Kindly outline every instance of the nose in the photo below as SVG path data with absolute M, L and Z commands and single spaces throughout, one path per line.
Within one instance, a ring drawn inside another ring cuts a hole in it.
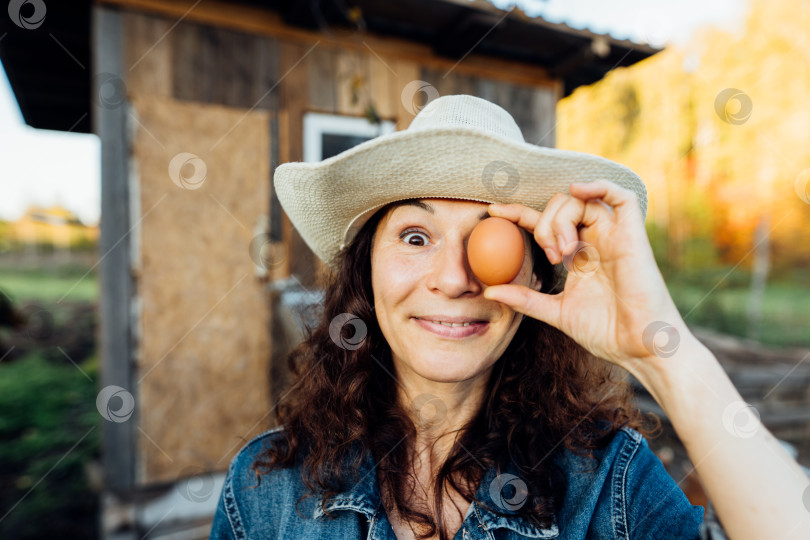
M 482 285 L 470 268 L 467 256 L 466 246 L 463 240 L 457 239 L 447 243 L 439 249 L 431 263 L 431 269 L 427 284 L 432 291 L 439 291 L 450 298 L 459 297 L 465 294 L 474 295 L 481 293 Z

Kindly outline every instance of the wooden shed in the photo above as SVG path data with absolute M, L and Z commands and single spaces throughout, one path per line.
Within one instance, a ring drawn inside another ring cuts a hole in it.
M 484 1 L 441 0 L 349 1 L 242 0 L 237 2 L 150 0 L 99 0 L 65 3 L 33 1 L 0 24 L 0 54 L 26 122 L 33 127 L 98 134 L 102 144 L 102 204 L 100 254 L 100 350 L 103 371 L 98 404 L 104 427 L 105 488 L 101 521 L 105 538 L 206 537 L 225 469 L 242 443 L 271 426 L 286 383 L 284 357 L 300 331 L 299 307 L 318 303 L 322 267 L 283 214 L 272 189 L 272 171 L 280 162 L 322 159 L 383 132 L 405 128 L 427 100 L 439 95 L 465 93 L 487 98 L 506 108 L 517 120 L 528 142 L 554 146 L 557 101 L 581 85 L 597 81 L 613 68 L 631 65 L 657 52 L 654 48 L 528 17 L 516 8 L 505 12 Z

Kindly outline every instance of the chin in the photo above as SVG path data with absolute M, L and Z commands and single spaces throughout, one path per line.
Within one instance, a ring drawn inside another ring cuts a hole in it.
M 476 358 L 472 362 L 469 355 L 461 355 L 437 354 L 433 352 L 428 354 L 426 358 L 413 365 L 413 369 L 423 378 L 436 382 L 456 382 L 471 379 L 486 371 L 495 362 L 489 362 L 484 359 Z

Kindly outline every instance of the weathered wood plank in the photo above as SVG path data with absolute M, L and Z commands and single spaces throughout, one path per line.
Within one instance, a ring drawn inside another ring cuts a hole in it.
M 296 44 L 281 42 L 281 73 L 285 74 L 282 82 L 281 105 L 287 116 L 287 131 L 280 130 L 280 137 L 286 138 L 286 161 L 303 161 L 303 115 L 307 106 L 309 82 L 305 56 L 316 50 Z M 297 232 L 294 227 L 290 226 L 289 244 L 290 248 L 290 272 L 296 275 L 304 286 L 313 286 L 316 281 L 316 256 Z
M 216 77 L 220 82 L 222 94 L 215 96 L 216 102 L 235 107 L 250 108 L 254 107 L 259 97 L 254 94 L 256 71 L 258 40 L 256 36 L 226 29 L 216 29 L 220 45 L 216 51 Z
M 253 100 L 257 108 L 277 110 L 279 105 L 281 90 L 279 80 L 281 75 L 280 71 L 280 47 L 277 39 L 263 36 L 255 36 L 256 41 L 255 74 L 253 82 Z
M 418 109 L 414 108 L 411 96 L 405 96 L 403 99 L 403 94 L 408 84 L 413 81 L 420 80 L 421 72 L 419 63 L 402 60 L 396 60 L 393 65 L 393 68 L 398 75 L 397 84 L 395 91 L 400 96 L 397 105 L 398 110 L 397 117 L 396 129 L 401 130 L 406 129 L 410 124 Z
M 309 103 L 310 107 L 322 112 L 333 113 L 337 112 L 337 102 L 336 89 L 338 84 L 337 75 L 337 53 L 332 49 L 324 47 L 317 47 L 306 59 L 308 77 Z
M 493 101 L 494 102 L 496 94 L 496 81 L 485 78 L 477 78 L 475 85 L 475 93 L 480 97 L 489 101 Z
M 456 87 L 455 92 L 458 94 L 477 95 L 476 94 L 475 90 L 476 86 L 477 77 L 470 75 L 462 73 L 456 74 Z
M 369 77 L 369 55 L 361 53 L 343 50 L 336 53 L 336 76 L 334 80 L 336 99 L 336 110 L 338 114 L 351 115 L 363 115 L 367 104 L 367 97 Z
M 459 85 L 458 80 L 458 75 L 453 71 L 448 72 L 445 70 L 428 65 L 425 65 L 421 67 L 420 79 L 430 84 L 443 96 L 457 94 Z
M 308 49 L 300 45 L 288 43 L 281 43 L 281 72 L 285 75 L 282 82 L 281 105 L 289 114 L 288 155 L 288 161 L 301 161 L 303 157 L 303 113 L 307 106 L 308 88 L 308 75 L 304 58 L 307 53 Z
M 308 47 L 317 40 L 321 40 L 321 45 L 364 53 L 371 47 L 378 55 L 425 65 L 430 65 L 445 72 L 451 69 L 460 73 L 523 84 L 554 87 L 558 84 L 542 67 L 523 62 L 507 60 L 472 53 L 457 65 L 455 60 L 436 56 L 430 45 L 398 38 L 368 34 L 360 42 L 355 31 L 335 28 L 329 35 L 315 31 L 305 30 L 285 24 L 281 16 L 272 10 L 248 5 L 210 1 L 199 3 L 193 10 L 187 11 L 192 2 L 168 2 L 161 0 L 98 0 L 103 4 L 119 6 L 162 14 L 174 20 L 184 17 L 188 20 L 252 33 L 263 34 Z
M 220 70 L 219 53 L 222 47 L 222 29 L 207 25 L 197 25 L 197 55 L 199 64 L 202 87 L 199 89 L 203 97 L 200 101 L 208 103 L 220 103 L 224 95 L 225 80 Z
M 173 77 L 173 92 L 176 99 L 198 101 L 204 102 L 208 100 L 205 98 L 206 86 L 205 72 L 207 65 L 204 59 L 206 51 L 202 49 L 202 26 L 197 24 L 182 22 L 173 29 L 173 44 L 172 53 L 174 69 L 172 73 Z
M 124 61 L 127 71 L 127 90 L 131 92 L 168 97 L 172 95 L 172 61 L 173 33 L 169 31 L 171 23 L 164 18 L 135 12 L 122 12 L 124 28 Z
M 553 89 L 545 88 L 536 88 L 533 90 L 532 103 L 532 107 L 536 122 L 535 127 L 535 131 L 531 139 L 526 139 L 531 143 L 543 146 L 554 147 L 556 144 L 556 131 L 557 117 L 556 112 L 557 98 L 556 93 Z
M 520 128 L 525 140 L 531 142 L 537 139 L 537 116 L 540 112 L 533 109 L 533 88 L 519 85 L 509 85 L 510 89 L 508 101 L 506 109 L 512 116 Z
M 392 59 L 378 58 L 374 56 L 369 59 L 369 87 L 371 98 L 378 115 L 383 119 L 390 120 L 395 119 L 397 113 L 400 94 L 397 90 L 397 84 L 398 76 L 392 70 L 391 63 Z
M 138 417 L 137 405 L 138 397 L 134 385 L 132 369 L 133 363 L 132 313 L 134 288 L 131 270 L 130 199 L 128 180 L 128 151 L 126 106 L 108 108 L 95 104 L 92 128 L 101 140 L 101 228 L 99 248 L 104 255 L 100 262 L 100 325 L 101 389 L 115 384 L 135 396 L 136 412 L 125 422 L 103 421 L 103 453 L 106 489 L 114 491 L 126 490 L 133 487 L 135 464 L 135 428 Z M 93 51 L 94 68 L 99 71 L 125 80 L 127 69 L 122 65 L 123 53 L 123 24 L 120 12 L 96 6 L 92 7 Z

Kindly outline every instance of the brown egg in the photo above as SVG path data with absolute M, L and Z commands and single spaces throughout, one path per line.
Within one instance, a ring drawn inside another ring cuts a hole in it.
M 505 284 L 513 280 L 520 271 L 524 260 L 524 242 L 522 234 L 518 226 L 505 218 L 495 217 L 489 217 L 480 222 L 472 231 L 468 243 L 467 254 L 471 269 L 480 280 L 487 285 Z

